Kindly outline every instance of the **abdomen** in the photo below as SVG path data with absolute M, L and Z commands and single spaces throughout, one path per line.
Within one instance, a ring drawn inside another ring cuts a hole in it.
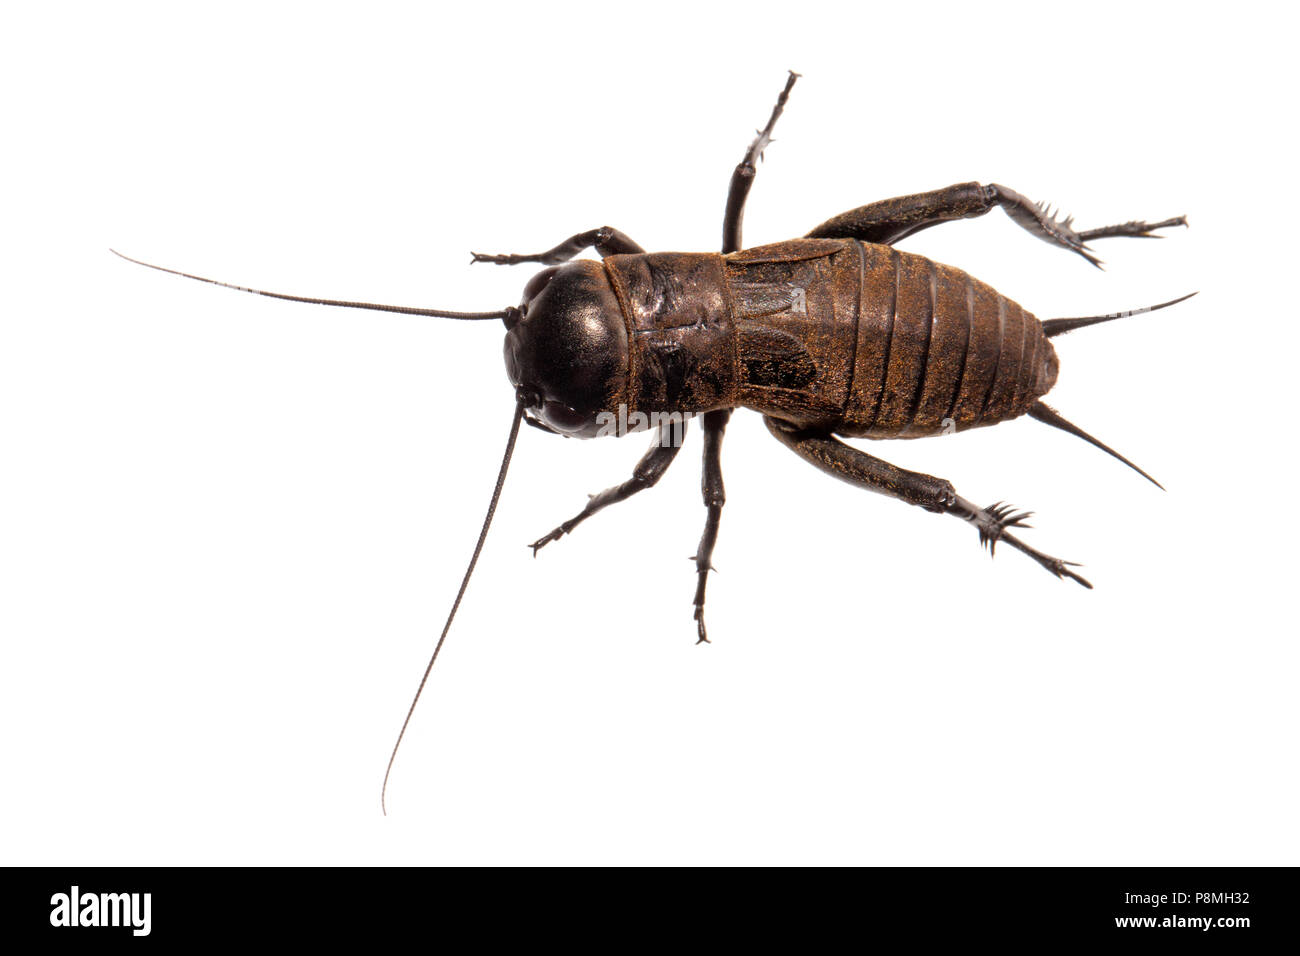
M 1023 414 L 1056 380 L 1056 356 L 1036 317 L 961 270 L 885 246 L 846 240 L 797 240 L 726 256 L 737 339 L 739 404 L 803 426 L 870 438 L 914 438 L 994 424 Z
M 874 438 L 921 437 L 995 424 L 1021 415 L 1055 382 L 1058 360 L 1037 319 L 1017 304 L 961 270 L 885 246 L 862 244 L 863 273 L 853 384 L 841 425 L 835 429 L 842 434 Z

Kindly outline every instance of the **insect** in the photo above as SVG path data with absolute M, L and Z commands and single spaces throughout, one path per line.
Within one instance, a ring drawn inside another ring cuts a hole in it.
M 831 218 L 801 238 L 747 249 L 741 244 L 744 207 L 761 158 L 798 76 L 792 71 L 765 126 L 749 146 L 729 181 L 721 253 L 648 253 L 624 233 L 607 226 L 579 233 L 543 253 L 472 254 L 474 262 L 547 266 L 526 283 L 519 306 L 473 313 L 312 298 L 249 289 L 153 265 L 151 269 L 291 301 L 466 320 L 501 320 L 506 327 L 505 364 L 517 403 L 499 473 L 474 553 L 394 747 L 394 756 L 469 583 L 496 508 L 522 422 L 556 435 L 580 438 L 653 429 L 654 441 L 627 481 L 592 496 L 582 510 L 531 544 L 534 555 L 603 509 L 654 486 L 674 461 L 689 417 L 701 417 L 704 449 L 702 488 L 707 520 L 694 558 L 697 578 L 693 602 L 697 643 L 709 641 L 704 619 L 706 585 L 725 500 L 721 463 L 722 438 L 733 409 L 759 411 L 773 437 L 806 461 L 844 481 L 971 524 L 991 552 L 1003 541 L 1057 576 L 1091 587 L 1071 563 L 1040 552 L 1014 534 L 1031 514 L 1000 503 L 982 508 L 963 498 L 948 480 L 903 469 L 842 442 L 840 438 L 918 438 L 989 426 L 1025 415 L 1093 443 L 1155 483 L 1145 471 L 1065 419 L 1041 400 L 1057 380 L 1058 360 L 1051 339 L 1074 329 L 1165 308 L 1191 296 L 1125 312 L 1043 321 L 962 270 L 896 249 L 894 244 L 924 229 L 1001 209 L 1025 231 L 1100 265 L 1087 243 L 1105 237 L 1151 237 L 1155 230 L 1188 225 L 1182 216 L 1151 223 L 1139 220 L 1083 231 L 1005 186 L 968 183 L 872 203 Z M 601 260 L 575 259 L 593 247 Z

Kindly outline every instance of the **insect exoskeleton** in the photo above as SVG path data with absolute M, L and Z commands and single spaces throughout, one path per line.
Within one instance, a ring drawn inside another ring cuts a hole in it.
M 527 281 L 520 305 L 489 312 L 463 312 L 304 297 L 230 286 L 248 292 L 301 302 L 465 320 L 502 320 L 506 326 L 505 361 L 517 402 L 503 460 L 474 553 L 406 718 L 412 713 L 456 614 L 489 529 L 522 422 L 564 436 L 588 438 L 610 433 L 601 422 L 615 411 L 657 434 L 629 479 L 590 498 L 580 512 L 531 544 L 534 554 L 606 507 L 654 486 L 678 454 L 686 418 L 699 415 L 703 439 L 704 530 L 694 557 L 697 576 L 693 602 L 697 642 L 709 641 L 704 622 L 705 589 L 725 498 L 721 467 L 722 438 L 732 410 L 745 407 L 762 413 L 770 433 L 801 457 L 840 480 L 971 523 L 992 552 L 1003 541 L 1057 576 L 1091 587 L 1069 562 L 1038 552 L 1013 533 L 1029 514 L 1000 503 L 982 509 L 960 495 L 946 480 L 896 467 L 835 437 L 915 438 L 992 425 L 1024 414 L 1086 440 L 1153 480 L 1143 471 L 1042 403 L 1057 378 L 1058 362 L 1051 338 L 1082 327 L 1165 308 L 1189 297 L 1119 313 L 1042 321 L 966 272 L 894 248 L 897 242 L 933 226 L 1001 209 L 1028 233 L 1098 264 L 1087 243 L 1102 238 L 1151 236 L 1156 230 L 1187 225 L 1182 216 L 1156 222 L 1134 221 L 1082 231 L 1006 186 L 968 182 L 864 205 L 825 221 L 802 238 L 748 249 L 741 244 L 744 207 L 759 161 L 798 76 L 792 72 L 769 118 L 733 172 L 723 219 L 723 242 L 718 253 L 651 253 L 609 225 L 577 233 L 543 253 L 473 255 L 473 261 L 501 264 L 537 263 L 547 267 Z M 590 247 L 601 259 L 572 261 Z

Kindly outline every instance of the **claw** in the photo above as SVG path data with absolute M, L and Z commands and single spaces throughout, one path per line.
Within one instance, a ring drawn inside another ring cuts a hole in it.
M 1047 560 L 1039 562 L 1059 579 L 1068 577 L 1088 589 L 1093 589 L 1093 585 L 1079 574 L 1069 570 L 1070 567 L 1078 567 L 1083 566 L 1077 562 L 1065 561 L 1060 559 L 1048 558 L 1044 556 Z
M 535 257 L 515 254 L 482 254 L 471 251 L 471 265 L 480 262 L 504 265 L 512 265 L 532 261 L 537 261 Z
M 547 544 L 560 538 L 566 532 L 561 528 L 557 528 L 546 535 L 529 545 L 532 550 L 535 559 L 538 551 Z
M 712 643 L 708 637 L 703 615 L 703 606 L 697 606 L 695 612 L 694 617 L 697 623 L 698 638 L 696 644 L 705 643 Z
M 1005 532 L 1002 537 L 1008 544 L 1032 558 L 1043 567 L 1059 579 L 1068 578 L 1088 589 L 1093 589 L 1093 585 L 1080 575 L 1070 570 L 1071 567 L 1080 567 L 1080 563 L 1067 561 L 1049 556 L 1025 544 L 1013 535 Z

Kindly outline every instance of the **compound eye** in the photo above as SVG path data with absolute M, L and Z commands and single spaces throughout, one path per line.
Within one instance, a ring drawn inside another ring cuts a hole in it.
M 549 283 L 555 274 L 559 271 L 559 267 L 549 267 L 533 276 L 525 286 L 522 297 L 522 303 L 526 305 L 538 296 Z
M 588 416 L 556 401 L 548 400 L 542 404 L 541 414 L 546 423 L 559 430 L 569 432 L 578 431 L 587 424 Z

